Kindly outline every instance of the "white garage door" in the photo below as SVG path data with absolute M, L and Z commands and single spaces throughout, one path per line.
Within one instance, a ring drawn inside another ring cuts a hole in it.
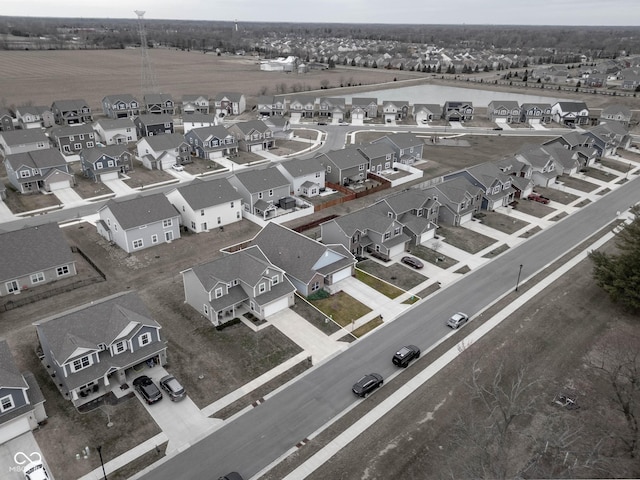
M 0 429 L 0 445 L 1 445 L 31 430 L 27 416 L 22 416 L 3 424 L 2 429 Z
M 52 192 L 58 190 L 60 190 L 66 188 L 70 188 L 71 186 L 70 182 L 67 180 L 65 181 L 55 182 L 49 183 L 49 187 Z
M 418 243 L 423 243 L 433 238 L 434 238 L 436 230 L 437 229 L 432 229 L 428 231 L 423 233 L 420 237 L 420 242 Z
M 267 317 L 287 308 L 289 307 L 288 300 L 288 296 L 274 302 L 270 304 L 264 308 L 264 316 Z
M 116 171 L 112 172 L 111 172 L 100 175 L 100 181 L 102 182 L 112 180 L 117 180 L 119 177 L 119 173 Z
M 264 150 L 262 144 L 258 144 L 256 145 L 252 145 L 251 148 L 251 152 L 260 151 Z
M 350 267 L 337 272 L 335 272 L 332 276 L 332 283 L 334 284 L 342 280 L 351 276 L 351 269 Z
M 460 225 L 472 220 L 473 216 L 473 212 L 469 212 L 461 217 L 460 221 Z
M 389 257 L 392 258 L 397 255 L 399 255 L 404 252 L 405 246 L 404 242 L 391 248 L 389 252 Z

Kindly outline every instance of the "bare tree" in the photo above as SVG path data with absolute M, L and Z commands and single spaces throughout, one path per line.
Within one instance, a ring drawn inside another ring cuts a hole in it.
M 320 83 L 322 89 L 326 89 L 327 88 L 329 84 L 329 80 L 326 79 L 322 79 Z

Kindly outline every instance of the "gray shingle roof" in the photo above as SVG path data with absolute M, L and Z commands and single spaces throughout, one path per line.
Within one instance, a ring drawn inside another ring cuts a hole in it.
M 72 252 L 57 224 L 52 222 L 38 226 L 25 228 L 0 234 L 0 252 L 2 252 L 2 261 L 0 261 L 0 281 L 7 281 L 34 273 L 38 273 L 57 266 L 69 264 L 74 261 Z
M 75 110 L 79 110 L 85 108 L 89 108 L 89 104 L 85 100 L 81 99 L 70 99 L 66 100 L 58 100 L 54 101 L 53 106 L 57 107 L 58 109 L 62 111 Z
M 135 116 L 135 120 L 145 125 L 155 125 L 169 123 L 173 123 L 173 118 L 168 114 L 142 114 L 136 117 Z
M 102 118 L 94 122 L 105 130 L 120 129 L 129 127 L 133 128 L 134 124 L 130 116 L 125 118 L 119 118 L 115 119 L 107 118 Z
M 387 231 L 394 222 L 392 218 L 380 212 L 380 205 L 373 205 L 342 216 L 330 221 L 335 221 L 345 233 L 346 235 L 351 236 L 357 231 L 364 231 L 369 230 L 380 233 Z
M 12 167 L 15 171 L 22 165 L 39 169 L 54 168 L 52 167 L 66 166 L 67 163 L 64 157 L 60 151 L 56 149 L 43 149 L 20 153 L 7 155 L 5 159 Z
M 206 142 L 213 138 L 220 140 L 223 140 L 231 135 L 229 131 L 223 126 L 209 126 L 203 127 L 195 128 L 191 130 L 192 134 L 198 137 L 201 141 Z
M 462 202 L 466 199 L 482 191 L 481 187 L 474 186 L 465 176 L 458 176 L 435 185 L 433 188 L 437 190 L 451 202 L 457 204 Z M 439 197 L 439 201 L 444 204 L 447 203 L 443 199 Z
M 49 145 L 49 139 L 41 129 L 22 129 L 20 130 L 13 130 L 0 132 L 0 136 L 4 137 L 4 142 L 9 146 L 42 142 L 46 145 Z
M 52 138 L 58 138 L 78 135 L 83 134 L 89 134 L 94 133 L 92 126 L 88 124 L 78 124 L 76 125 L 62 126 L 56 127 L 51 130 L 50 134 Z
M 270 128 L 261 120 L 249 120 L 251 121 L 240 122 L 233 124 L 237 128 L 246 135 L 255 130 L 261 133 L 267 132 Z
M 96 147 L 87 149 L 83 149 L 81 153 L 81 157 L 86 161 L 93 163 L 104 155 L 108 156 L 112 158 L 118 158 L 124 153 L 128 152 L 126 144 L 115 144 L 113 145 L 109 145 L 102 147 Z
M 255 193 L 267 190 L 268 189 L 281 187 L 290 184 L 289 180 L 274 166 L 272 167 L 236 173 L 235 176 L 250 193 Z
M 132 199 L 119 201 L 115 200 L 110 200 L 100 211 L 108 208 L 112 213 L 122 228 L 126 230 L 153 223 L 162 221 L 166 219 L 178 217 L 179 214 L 169 201 L 164 194 L 159 193 L 146 196 L 142 196 Z
M 323 171 L 324 169 L 318 158 L 304 159 L 297 158 L 279 163 L 294 178 Z
M 16 388 L 25 389 L 29 387 L 23 376 L 20 372 L 17 366 L 7 343 L 5 339 L 0 339 L 0 391 L 4 388 Z
M 115 103 L 120 101 L 129 104 L 134 101 L 138 102 L 137 101 L 137 99 L 131 94 L 125 93 L 123 94 L 117 94 L 107 95 L 103 97 L 103 101 L 107 100 L 106 101 L 111 104 Z
M 356 147 L 369 159 L 373 159 L 377 158 L 384 157 L 389 154 L 394 154 L 395 152 L 388 144 L 384 143 L 374 143 L 370 144 L 363 144 Z
M 424 144 L 423 140 L 417 137 L 411 133 L 397 133 L 395 134 L 386 135 L 386 138 L 390 141 L 395 145 L 402 149 L 407 148 L 414 146 L 419 146 Z
M 336 166 L 341 169 L 346 169 L 368 163 L 368 160 L 363 156 L 358 147 L 352 146 L 339 150 L 335 150 L 324 153 L 322 156 L 318 157 L 324 164 L 327 160 Z M 323 161 L 324 158 L 328 159 Z
M 201 209 L 226 203 L 236 200 L 240 201 L 241 195 L 237 192 L 226 178 L 214 179 L 216 180 L 205 181 L 197 179 L 192 182 L 188 185 L 180 187 L 177 189 L 190 207 L 195 210 Z
M 154 135 L 149 137 L 144 137 L 149 146 L 156 152 L 171 150 L 178 148 L 181 144 L 185 143 L 184 136 L 180 133 L 171 133 L 167 134 Z

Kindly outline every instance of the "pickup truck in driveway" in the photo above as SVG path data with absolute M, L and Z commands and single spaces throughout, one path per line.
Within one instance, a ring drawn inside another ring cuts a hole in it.
M 530 200 L 535 201 L 544 204 L 549 204 L 550 200 L 550 199 L 541 195 L 536 193 L 532 193 L 527 197 L 529 201 Z

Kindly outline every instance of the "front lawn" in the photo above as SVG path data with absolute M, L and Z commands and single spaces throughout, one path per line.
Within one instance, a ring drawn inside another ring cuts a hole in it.
M 360 269 L 356 269 L 356 279 L 360 281 L 373 288 L 379 292 L 392 299 L 396 298 L 404 292 L 400 289 L 382 280 L 371 275 Z
M 342 327 L 346 327 L 354 321 L 372 311 L 373 310 L 344 292 L 341 291 L 327 298 L 311 300 L 310 302 L 320 310 L 328 317 L 332 319 Z
M 460 249 L 473 254 L 478 253 L 496 242 L 496 240 L 492 238 L 462 227 L 453 227 L 441 225 L 438 229 L 438 236 L 442 237 L 445 242 Z

